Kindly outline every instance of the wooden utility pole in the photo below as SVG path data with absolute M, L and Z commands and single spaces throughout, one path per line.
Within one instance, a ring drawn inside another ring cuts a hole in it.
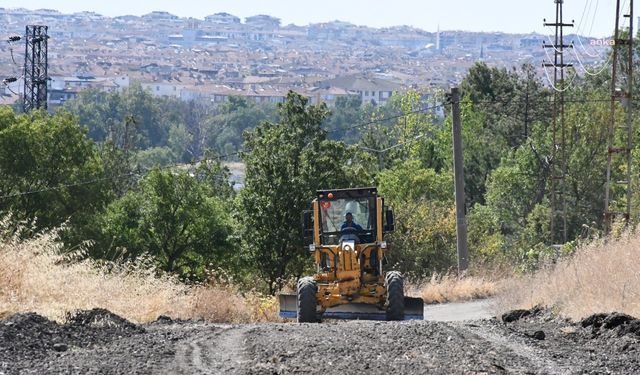
M 632 175 L 633 127 L 632 107 L 633 97 L 633 71 L 634 41 L 633 37 L 634 23 L 633 0 L 629 0 L 628 10 L 622 9 L 621 0 L 616 0 L 616 15 L 614 37 L 614 44 L 612 48 L 612 67 L 610 117 L 608 128 L 607 166 L 605 190 L 604 215 L 604 223 L 605 233 L 609 232 L 614 221 L 622 219 L 628 224 L 631 214 L 632 182 Z M 626 119 L 624 125 L 619 122 L 616 115 L 619 100 L 626 113 Z M 621 29 L 622 18 L 627 18 L 629 22 L 629 28 L 626 36 Z
M 469 264 L 467 242 L 467 229 L 465 207 L 464 176 L 463 163 L 463 151 L 461 121 L 460 106 L 460 93 L 458 88 L 452 88 L 451 93 L 452 102 L 453 136 L 454 179 L 455 189 L 456 213 L 457 248 L 458 262 L 458 270 L 460 276 L 468 269 Z

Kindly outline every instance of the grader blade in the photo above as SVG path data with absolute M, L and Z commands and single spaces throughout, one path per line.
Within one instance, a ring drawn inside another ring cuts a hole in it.
M 279 294 L 279 313 L 280 317 L 285 318 L 297 319 L 297 296 L 294 294 Z
M 405 320 L 424 320 L 424 302 L 422 298 L 404 297 L 405 311 Z
M 321 314 L 321 318 L 326 319 L 365 320 L 386 320 L 386 312 L 374 305 L 355 303 L 350 303 L 329 308 L 325 312 Z M 405 297 L 404 302 L 405 307 L 404 314 L 404 320 L 424 320 L 424 307 L 423 300 L 419 298 Z M 296 295 L 286 294 L 279 294 L 280 312 L 280 317 L 293 319 L 297 318 L 297 304 Z

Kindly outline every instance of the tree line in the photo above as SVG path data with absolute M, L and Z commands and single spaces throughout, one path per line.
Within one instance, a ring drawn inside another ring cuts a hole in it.
M 307 208 L 317 189 L 375 186 L 396 211 L 397 228 L 390 241 L 389 261 L 393 267 L 415 278 L 455 268 L 455 213 L 453 187 L 450 104 L 444 101 L 445 119 L 428 110 L 420 93 L 412 91 L 395 96 L 383 108 L 364 105 L 352 97 L 340 99 L 334 108 L 310 104 L 306 98 L 290 91 L 284 103 L 276 105 L 258 104 L 236 97 L 219 106 L 153 97 L 136 85 L 121 93 L 84 92 L 53 115 L 40 112 L 19 115 L 8 107 L 0 107 L 0 210 L 23 236 L 36 235 L 39 231 L 62 227 L 60 238 L 71 252 L 83 243 L 83 256 L 111 262 L 150 256 L 159 268 L 179 275 L 186 280 L 204 280 L 211 271 L 229 274 L 242 284 L 274 293 L 288 281 L 310 271 L 311 261 L 302 248 L 300 213 Z M 552 140 L 551 90 L 529 65 L 514 69 L 494 68 L 478 62 L 461 82 L 466 201 L 471 261 L 474 268 L 504 264 L 524 272 L 536 267 L 541 260 L 572 252 L 577 241 L 601 234 L 606 162 L 606 141 L 609 109 L 607 76 L 577 78 L 567 93 L 565 124 L 568 136 L 566 192 L 569 242 L 558 250 L 549 231 Z M 247 171 L 244 186 L 236 192 L 231 186 L 225 160 L 232 159 L 243 162 Z M 635 194 L 632 219 L 637 221 L 639 199 Z M 639 152 L 634 148 L 634 165 Z

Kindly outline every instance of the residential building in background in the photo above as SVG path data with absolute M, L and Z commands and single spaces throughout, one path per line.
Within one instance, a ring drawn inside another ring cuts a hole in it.
M 323 102 L 332 105 L 339 96 L 356 95 L 365 103 L 382 106 L 394 95 L 412 88 L 428 96 L 458 84 L 473 64 L 481 60 L 490 66 L 509 67 L 530 63 L 540 69 L 540 63 L 545 57 L 541 44 L 544 36 L 536 34 L 518 34 L 441 31 L 432 32 L 405 26 L 386 28 L 373 28 L 337 21 L 302 26 L 281 24 L 280 19 L 267 15 L 255 15 L 244 19 L 224 12 L 208 15 L 202 19 L 182 18 L 164 11 L 154 11 L 142 16 L 127 15 L 108 17 L 92 12 L 65 14 L 53 9 L 28 10 L 0 8 L 0 36 L 22 35 L 26 24 L 45 24 L 49 26 L 49 49 L 50 101 L 54 107 L 72 99 L 81 89 L 92 88 L 107 92 L 118 91 L 132 84 L 139 84 L 154 95 L 175 97 L 184 100 L 208 100 L 215 103 L 224 102 L 229 96 L 240 95 L 259 102 L 281 103 L 290 89 L 305 95 L 314 103 Z M 20 82 L 24 49 L 21 42 L 0 44 L 0 76 L 19 79 L 0 90 L 0 103 L 15 102 L 22 89 Z M 597 63 L 599 58 L 585 56 L 584 64 Z M 582 38 L 584 44 L 589 43 L 590 38 Z

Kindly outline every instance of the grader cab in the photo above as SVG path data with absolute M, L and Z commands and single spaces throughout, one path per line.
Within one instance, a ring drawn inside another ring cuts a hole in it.
M 418 298 L 405 297 L 403 277 L 399 272 L 391 271 L 385 273 L 386 253 L 389 249 L 385 240 L 385 234 L 394 230 L 393 212 L 385 206 L 383 198 L 378 196 L 376 188 L 358 188 L 356 189 L 328 190 L 319 191 L 312 203 L 312 210 L 303 212 L 303 224 L 306 247 L 315 260 L 316 275 L 299 279 L 297 286 L 297 293 L 293 295 L 280 294 L 280 317 L 297 318 L 298 322 L 317 322 L 324 318 L 374 320 L 423 320 L 423 301 Z

